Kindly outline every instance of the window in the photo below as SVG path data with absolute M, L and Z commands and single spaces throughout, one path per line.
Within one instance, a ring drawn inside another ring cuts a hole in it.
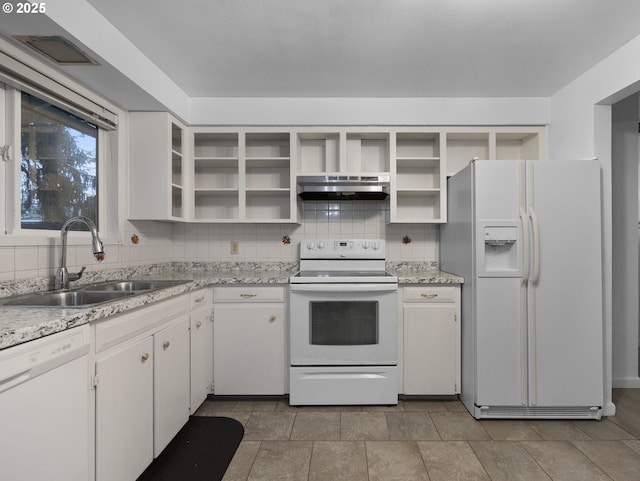
M 98 225 L 98 127 L 29 93 L 21 92 L 21 121 L 20 134 L 21 140 L 20 191 L 21 217 L 20 224 L 22 229 L 35 229 L 58 230 L 68 218 L 82 214 L 92 219 Z

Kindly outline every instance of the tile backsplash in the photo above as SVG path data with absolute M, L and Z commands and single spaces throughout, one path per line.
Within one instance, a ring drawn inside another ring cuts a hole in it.
M 104 239 L 106 255 L 104 262 L 99 263 L 93 258 L 89 244 L 69 243 L 67 266 L 74 271 L 86 264 L 88 270 L 114 269 L 138 265 L 176 261 L 221 262 L 246 261 L 297 262 L 299 241 L 308 238 L 381 238 L 387 241 L 387 260 L 392 261 L 438 261 L 438 226 L 431 224 L 387 224 L 389 203 L 385 201 L 351 201 L 333 202 L 305 201 L 300 204 L 300 224 L 176 224 L 153 221 L 128 221 L 119 241 Z M 44 245 L 0 246 L 0 280 L 21 279 L 54 275 L 59 262 L 59 241 Z M 232 254 L 231 243 L 237 243 L 237 254 Z M 131 242 L 134 234 L 138 243 Z

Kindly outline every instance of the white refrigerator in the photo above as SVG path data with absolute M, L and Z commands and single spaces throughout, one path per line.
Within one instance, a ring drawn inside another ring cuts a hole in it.
M 440 230 L 440 269 L 465 277 L 462 289 L 462 375 L 461 400 L 475 418 L 600 418 L 604 400 L 603 351 L 601 189 L 599 162 L 590 160 L 562 161 L 540 160 L 476 160 L 448 180 L 448 221 Z

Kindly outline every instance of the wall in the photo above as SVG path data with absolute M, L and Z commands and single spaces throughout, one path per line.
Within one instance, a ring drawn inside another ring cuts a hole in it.
M 387 240 L 387 256 L 389 260 L 437 261 L 437 226 L 428 224 L 386 224 L 390 203 L 383 201 L 359 201 L 327 202 L 307 201 L 301 203 L 300 224 L 176 224 L 173 229 L 173 259 L 189 261 L 243 261 L 250 260 L 294 262 L 298 260 L 297 246 L 303 238 L 381 238 Z M 239 253 L 235 255 L 230 254 L 230 244 L 233 240 L 239 242 Z M 291 243 L 287 244 L 282 242 L 284 236 L 289 236 Z M 410 243 L 401 242 L 406 235 L 412 239 Z
M 639 308 L 637 293 L 638 289 L 638 260 L 637 237 L 638 203 L 638 143 L 639 95 L 635 94 L 613 105 L 612 110 L 612 186 L 612 229 L 614 233 L 612 244 L 614 254 L 612 260 L 612 315 L 614 322 L 612 329 L 612 337 L 615 348 L 612 353 L 613 378 L 618 386 L 632 384 L 638 377 L 637 361 L 638 351 L 638 336 L 631 335 L 634 323 L 637 331 Z
M 497 97 L 493 98 L 217 98 L 191 98 L 189 123 L 196 125 L 546 125 L 549 121 L 549 98 L 521 98 Z
M 640 63 L 636 62 L 640 55 L 640 36 L 629 42 L 555 94 L 550 98 L 551 122 L 549 129 L 549 158 L 574 158 L 597 157 L 602 164 L 603 198 L 604 294 L 606 359 L 605 372 L 629 373 L 638 372 L 637 360 L 613 367 L 612 353 L 619 349 L 618 343 L 612 343 L 613 325 L 621 337 L 638 338 L 638 319 L 612 318 L 612 299 L 613 255 L 620 255 L 612 247 L 613 232 L 612 223 L 612 179 L 611 134 L 612 130 L 611 105 L 635 93 L 640 91 Z M 633 380 L 617 378 L 604 380 L 610 386 L 640 386 L 640 381 L 637 377 Z M 630 287 L 630 291 L 637 292 L 637 288 Z

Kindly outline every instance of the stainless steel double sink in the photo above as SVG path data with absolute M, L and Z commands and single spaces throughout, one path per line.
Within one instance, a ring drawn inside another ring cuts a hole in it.
M 83 308 L 120 299 L 124 299 L 189 282 L 188 280 L 114 280 L 80 286 L 73 289 L 41 292 L 0 299 L 0 306 L 40 307 Z

